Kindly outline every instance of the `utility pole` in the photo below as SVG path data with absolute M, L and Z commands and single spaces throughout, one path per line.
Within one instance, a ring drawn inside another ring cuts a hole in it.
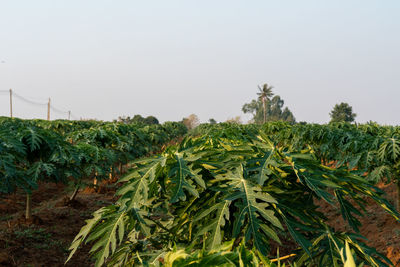
M 68 120 L 70 120 L 71 115 L 71 111 L 68 111 Z
M 13 118 L 12 107 L 12 89 L 9 90 L 10 94 L 10 117 Z
M 48 103 L 47 116 L 47 120 L 50 121 L 50 101 L 51 101 L 49 97 Z

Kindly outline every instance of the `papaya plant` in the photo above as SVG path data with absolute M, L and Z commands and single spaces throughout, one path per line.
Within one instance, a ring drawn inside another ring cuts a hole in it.
M 377 181 L 381 180 L 385 178 L 388 181 L 392 181 L 396 184 L 397 190 L 397 209 L 400 210 L 400 135 L 392 135 L 394 136 L 387 137 L 381 143 L 378 149 L 375 153 L 378 162 L 377 163 L 369 176 L 369 179 Z
M 31 202 L 31 192 L 37 188 L 39 182 L 73 182 L 75 189 L 70 198 L 72 201 L 76 196 L 80 186 L 85 184 L 85 179 L 94 176 L 98 180 L 104 179 L 114 172 L 116 166 L 120 166 L 131 160 L 144 155 L 160 144 L 187 132 L 182 123 L 171 123 L 155 126 L 149 129 L 143 130 L 144 126 L 132 125 L 123 126 L 122 124 L 94 121 L 62 121 L 24 120 L 12 118 L 0 117 L 0 192 L 7 194 L 21 189 L 27 194 L 26 211 L 26 218 L 30 219 L 32 215 Z M 151 142 L 152 139 L 156 140 L 157 144 Z
M 94 177 L 98 181 L 106 178 L 110 172 L 110 168 L 113 164 L 115 156 L 112 152 L 104 148 L 93 145 L 86 143 L 81 142 L 74 145 L 73 148 L 72 160 L 68 167 L 66 172 L 69 177 L 73 178 L 71 181 L 74 187 L 74 191 L 68 200 L 73 201 L 77 195 L 80 188 L 84 186 L 92 186 L 87 182 L 87 178 Z
M 27 180 L 29 180 L 31 186 L 29 188 L 25 188 L 27 193 L 26 204 L 26 214 L 25 218 L 28 220 L 32 218 L 31 197 L 32 189 L 36 189 L 39 181 L 67 182 L 66 167 L 70 159 L 69 155 L 70 144 L 65 141 L 62 137 L 49 130 L 33 126 L 28 126 L 19 132 L 19 139 L 26 149 L 24 157 L 18 164 L 21 171 L 20 175 L 25 176 Z
M 15 192 L 17 188 L 22 188 L 26 190 L 34 186 L 29 178 L 23 175 L 23 173 L 18 163 L 24 159 L 26 152 L 25 146 L 23 144 L 16 136 L 8 131 L 4 130 L 0 130 L 0 173 L 1 177 L 0 182 L 0 192 L 4 193 L 8 193 Z
M 344 263 L 341 252 L 347 243 L 358 261 L 374 266 L 389 266 L 390 262 L 387 258 L 363 243 L 359 232 L 360 222 L 356 216 L 363 216 L 365 201 L 362 197 L 370 198 L 399 221 L 399 214 L 381 195 L 380 191 L 364 179 L 344 166 L 336 168 L 325 167 L 311 150 L 296 151 L 272 142 L 269 137 L 261 132 L 258 136 L 239 136 L 234 133 L 220 137 L 207 134 L 196 137 L 187 137 L 181 144 L 167 148 L 161 155 L 133 162 L 135 167 L 120 180 L 121 186 L 117 192 L 119 199 L 115 204 L 99 209 L 77 235 L 71 245 L 69 261 L 81 244 L 92 243 L 91 255 L 96 259 L 96 266 L 107 264 L 114 266 L 150 265 L 158 261 L 166 261 L 176 247 L 185 247 L 188 255 L 203 248 L 203 255 L 213 255 L 226 242 L 232 242 L 232 252 L 242 243 L 247 255 L 253 255 L 258 261 L 274 256 L 273 246 L 285 246 L 283 241 L 289 239 L 296 244 L 293 248 L 294 262 L 299 261 L 302 266 L 336 266 L 340 262 Z M 329 224 L 326 217 L 317 209 L 316 200 L 339 206 L 344 220 L 351 227 L 352 232 L 337 233 Z

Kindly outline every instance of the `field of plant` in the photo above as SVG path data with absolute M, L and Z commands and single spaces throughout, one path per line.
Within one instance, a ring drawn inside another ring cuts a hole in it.
M 106 184 L 113 187 L 116 196 L 110 198 L 91 215 L 87 213 L 87 222 L 77 221 L 81 230 L 76 232 L 63 261 L 79 266 L 74 260 L 83 253 L 97 266 L 298 266 L 394 266 L 400 263 L 388 258 L 385 252 L 376 250 L 363 236 L 360 230 L 372 215 L 369 207 L 392 218 L 398 228 L 400 218 L 398 208 L 400 204 L 400 127 L 380 126 L 372 123 L 363 125 L 335 123 L 325 125 L 270 122 L 262 125 L 214 124 L 202 124 L 187 134 L 185 127 L 179 123 L 147 126 L 134 124 L 60 121 L 26 121 L 3 118 L 0 123 L 0 200 L 13 194 L 26 194 L 25 223 L 38 224 L 32 211 L 31 195 L 39 185 L 50 183 L 69 184 L 71 195 L 62 203 L 73 208 L 80 190 L 90 188 L 97 190 Z M 379 185 L 388 184 L 397 188 L 397 198 L 389 199 Z M 342 227 L 338 227 L 328 213 L 328 209 L 338 213 Z M 167 146 L 165 144 L 186 134 L 184 138 Z
M 73 201 L 84 182 L 84 178 L 93 177 L 95 187 L 98 181 L 112 176 L 116 172 L 122 170 L 120 166 L 131 160 L 142 156 L 161 147 L 161 145 L 174 138 L 182 135 L 187 131 L 183 124 L 175 123 L 166 123 L 162 125 L 148 126 L 128 125 L 113 123 L 83 122 L 57 121 L 52 122 L 36 120 L 28 121 L 5 118 L 0 118 L 0 159 L 1 163 L 0 170 L 1 175 L 0 186 L 0 192 L 5 193 L 15 192 L 17 188 L 23 189 L 27 195 L 26 208 L 26 220 L 32 220 L 30 195 L 40 181 L 70 183 L 74 184 L 75 190 L 69 201 Z

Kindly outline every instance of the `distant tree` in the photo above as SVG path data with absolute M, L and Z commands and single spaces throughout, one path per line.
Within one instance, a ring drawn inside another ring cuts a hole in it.
M 209 120 L 210 125 L 211 124 L 216 124 L 217 122 L 215 119 L 211 118 Z
M 145 124 L 150 124 L 148 125 L 155 124 L 159 124 L 159 122 L 157 118 L 153 116 L 149 116 L 145 118 L 144 121 Z
M 117 120 L 114 120 L 114 122 L 118 122 L 127 123 L 125 124 L 131 123 L 132 118 L 131 120 L 130 116 L 119 116 Z
M 331 112 L 330 111 L 331 122 L 352 122 L 355 120 L 356 114 L 357 113 L 353 113 L 352 107 L 347 103 L 341 102 L 343 103 L 337 104 L 336 104 Z
M 266 82 L 262 87 L 258 86 L 259 90 L 259 91 L 257 94 L 263 105 L 263 120 L 264 124 L 266 122 L 267 108 L 267 104 L 270 100 L 270 96 L 271 98 L 273 95 L 272 88 L 274 87 L 268 85 Z
M 139 114 L 135 114 L 132 119 L 130 116 L 119 116 L 117 121 L 120 122 L 128 124 L 133 123 L 147 124 L 148 125 L 155 124 L 159 124 L 159 122 L 157 118 L 153 116 L 149 116 L 145 118 Z
M 143 117 L 139 114 L 135 114 L 137 115 L 134 115 L 130 123 L 144 123 L 144 117 Z
M 253 115 L 252 122 L 260 124 L 269 121 L 280 121 L 278 120 L 287 121 L 293 123 L 295 122 L 295 118 L 291 111 L 287 107 L 283 108 L 284 104 L 284 100 L 278 95 L 273 96 L 272 88 L 266 84 L 262 87 L 263 88 L 259 87 L 260 91 L 257 96 L 259 96 L 257 100 L 253 100 L 249 103 L 243 104 L 242 111 L 245 113 L 250 113 Z
M 289 122 L 294 123 L 296 122 L 295 118 L 293 114 L 288 108 L 289 107 L 285 107 L 285 108 L 282 113 L 281 115 L 281 119 L 282 117 L 283 121 L 285 121 Z
M 225 122 L 229 123 L 242 124 L 241 117 L 239 116 L 235 116 L 237 117 L 230 118 Z
M 252 122 L 261 124 L 262 122 L 263 124 L 263 109 L 262 102 L 257 100 L 252 100 L 251 102 L 243 105 L 242 110 L 245 113 L 250 113 L 253 115 Z
M 193 114 L 190 115 L 182 120 L 183 124 L 190 130 L 195 128 L 200 124 L 197 115 Z

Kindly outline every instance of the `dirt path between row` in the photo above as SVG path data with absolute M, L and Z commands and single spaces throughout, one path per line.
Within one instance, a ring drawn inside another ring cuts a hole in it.
M 102 193 L 98 193 L 93 190 L 87 190 L 80 192 L 72 206 L 65 206 L 65 196 L 70 193 L 65 186 L 58 184 L 41 184 L 38 190 L 34 191 L 32 196 L 34 216 L 32 224 L 25 222 L 24 213 L 25 196 L 21 194 L 10 195 L 8 198 L 0 197 L 0 266 L 64 266 L 65 261 L 68 256 L 68 248 L 81 227 L 85 224 L 85 220 L 91 218 L 94 211 L 104 206 L 112 203 L 116 200 L 113 196 L 115 190 L 102 190 L 109 192 Z M 93 264 L 88 257 L 89 247 L 85 247 L 77 252 L 72 259 L 66 266 L 92 266 Z
M 362 217 L 358 217 L 362 225 L 360 228 L 360 234 L 367 238 L 366 244 L 377 249 L 377 251 L 386 256 L 393 262 L 394 266 L 400 266 L 400 223 L 398 222 L 382 208 L 370 199 L 368 199 L 366 206 L 366 216 Z M 337 231 L 349 231 L 351 230 L 347 222 L 344 222 L 339 209 L 321 201 L 317 204 L 321 207 L 320 209 L 329 220 L 330 225 Z M 377 186 L 385 192 L 385 197 L 391 204 L 395 205 L 397 198 L 396 184 L 387 184 L 379 183 Z
M 48 183 L 40 185 L 38 190 L 34 191 L 32 196 L 33 204 L 34 224 L 30 225 L 23 220 L 25 200 L 25 194 L 15 194 L 7 196 L 0 196 L 0 266 L 30 266 L 34 267 L 63 266 L 68 254 L 68 247 L 87 219 L 91 218 L 92 212 L 115 201 L 113 185 L 101 187 L 100 193 L 93 190 L 85 190 L 79 193 L 73 206 L 65 206 L 65 196 L 70 195 L 70 190 L 65 185 Z M 374 247 L 394 262 L 396 266 L 400 266 L 400 224 L 374 203 L 369 202 L 367 208 L 367 216 L 361 219 L 362 225 L 360 229 L 361 233 L 368 238 L 367 244 Z M 332 226 L 338 231 L 343 231 L 347 230 L 340 214 L 336 208 L 324 203 L 320 203 L 323 211 L 330 220 Z M 66 266 L 94 266 L 88 255 L 90 246 L 78 250 L 72 259 Z M 381 184 L 378 186 L 387 193 L 387 198 L 393 203 L 396 197 L 396 189 L 394 185 L 385 185 Z

